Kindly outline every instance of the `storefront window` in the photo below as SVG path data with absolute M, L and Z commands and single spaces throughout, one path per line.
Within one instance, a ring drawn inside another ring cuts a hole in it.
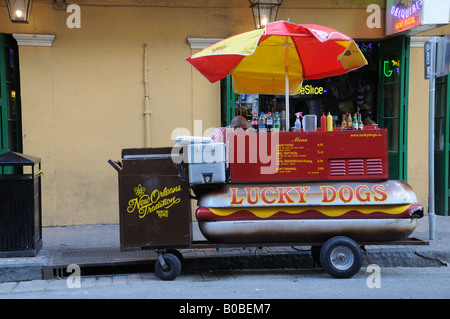
M 407 152 L 408 102 L 407 98 L 408 96 L 409 38 L 405 37 L 396 37 L 382 42 L 380 48 L 379 60 L 378 117 L 379 126 L 388 130 L 389 170 L 389 178 L 406 180 L 407 176 Z
M 385 56 L 382 62 L 383 70 L 384 96 L 383 123 L 383 127 L 388 129 L 388 131 L 392 133 L 388 135 L 388 141 L 389 151 L 398 151 L 398 133 L 399 129 L 398 125 L 399 109 L 399 92 L 400 70 L 400 60 L 398 52 L 393 52 Z
M 391 118 L 398 118 L 398 110 L 399 96 L 398 92 L 399 90 L 399 86 L 398 82 L 393 84 L 387 85 L 385 86 L 384 95 L 384 118 L 388 119 Z

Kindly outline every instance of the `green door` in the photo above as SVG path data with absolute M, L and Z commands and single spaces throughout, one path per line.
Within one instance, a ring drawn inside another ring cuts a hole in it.
M 16 42 L 11 35 L 0 34 L 0 154 L 9 151 L 22 152 L 20 94 L 20 87 L 18 61 L 18 50 Z
M 449 114 L 448 110 L 450 106 L 450 101 L 448 93 L 450 92 L 450 81 L 448 81 L 448 76 L 436 78 L 436 82 L 435 87 L 436 91 L 435 102 L 435 142 L 434 144 L 435 154 L 435 210 L 436 214 L 448 216 L 449 202 Z
M 379 73 L 379 95 L 378 122 L 381 128 L 388 128 L 389 169 L 389 179 L 397 179 L 406 180 L 407 174 L 406 156 L 407 150 L 407 109 L 409 51 L 409 38 L 401 37 L 381 42 L 380 48 Z

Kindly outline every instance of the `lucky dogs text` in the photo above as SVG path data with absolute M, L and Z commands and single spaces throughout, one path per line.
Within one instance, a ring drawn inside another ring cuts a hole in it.
M 248 204 L 253 205 L 257 204 L 260 200 L 264 203 L 269 205 L 274 204 L 304 204 L 308 203 L 307 193 L 311 188 L 310 186 L 292 187 L 280 186 L 282 187 L 245 187 L 245 194 L 238 194 L 239 188 L 230 188 L 231 196 L 230 205 L 239 205 Z M 385 202 L 388 197 L 384 185 L 380 184 L 372 185 L 369 189 L 369 186 L 363 184 L 353 188 L 347 185 L 343 185 L 338 188 L 331 186 L 320 186 L 321 194 L 321 203 L 333 203 L 336 201 L 340 201 L 344 203 L 350 203 L 354 198 L 359 202 Z

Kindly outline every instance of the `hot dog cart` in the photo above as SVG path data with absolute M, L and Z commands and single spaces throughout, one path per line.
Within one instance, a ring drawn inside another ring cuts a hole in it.
M 155 264 L 155 272 L 162 280 L 176 279 L 181 270 L 181 253 L 176 249 L 215 247 L 311 246 L 313 258 L 333 277 L 351 277 L 359 271 L 363 258 L 360 246 L 386 244 L 426 244 L 427 242 L 409 238 L 423 215 L 423 209 L 411 187 L 403 181 L 388 179 L 388 151 L 387 130 L 367 126 L 364 130 L 266 133 L 262 132 L 237 131 L 229 133 L 225 143 L 214 143 L 209 139 L 194 137 L 178 137 L 173 147 L 123 149 L 121 162 L 108 161 L 119 172 L 120 240 L 121 249 L 155 249 L 159 257 Z M 191 201 L 197 204 L 195 217 L 206 240 L 196 241 L 192 238 Z

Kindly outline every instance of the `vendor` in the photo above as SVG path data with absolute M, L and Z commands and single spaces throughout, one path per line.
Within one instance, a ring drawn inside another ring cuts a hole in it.
M 239 128 L 243 128 L 241 129 L 246 130 L 248 129 L 248 123 L 246 119 L 242 116 L 235 116 L 231 121 L 229 126 L 224 127 L 220 127 L 214 130 L 210 136 L 214 143 L 225 143 L 228 132 L 233 131 Z
M 364 125 L 375 125 L 376 123 L 370 117 L 370 111 L 367 109 L 362 109 L 361 112 L 361 117 Z

